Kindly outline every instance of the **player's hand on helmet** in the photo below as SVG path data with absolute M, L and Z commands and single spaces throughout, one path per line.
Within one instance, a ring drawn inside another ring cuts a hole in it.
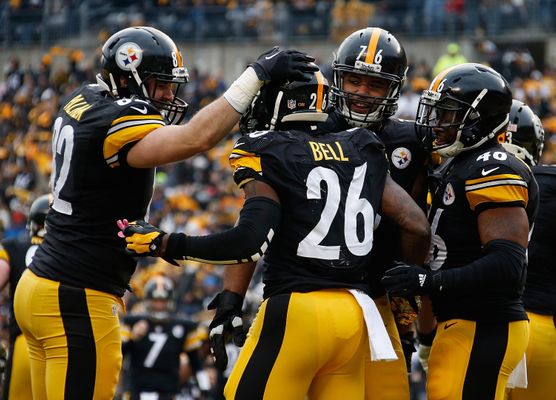
M 437 292 L 441 290 L 441 276 L 440 272 L 433 272 L 422 267 L 414 265 L 408 265 L 400 262 L 396 262 L 394 267 L 389 269 L 385 272 L 381 282 L 387 291 L 394 296 L 412 296 Z
M 315 59 L 305 53 L 294 50 L 283 50 L 277 46 L 272 49 L 260 55 L 258 59 L 250 65 L 255 71 L 259 80 L 267 82 L 268 81 L 282 82 L 288 80 L 310 81 L 313 73 L 319 70 L 318 66 L 314 63 Z
M 163 238 L 167 233 L 143 220 L 129 222 L 125 219 L 117 220 L 117 224 L 120 229 L 118 233 L 119 237 L 125 238 L 126 242 L 126 252 L 132 256 L 141 257 L 151 256 L 160 257 L 169 263 L 179 267 L 179 265 L 176 261 L 165 256 L 165 252 L 163 246 Z
M 224 290 L 216 295 L 216 296 L 209 304 L 207 308 L 210 310 L 215 309 L 216 313 L 209 326 L 209 340 L 211 352 L 214 358 L 215 366 L 221 370 L 225 370 L 228 363 L 228 359 L 226 351 L 226 343 L 232 340 L 235 345 L 239 346 L 243 346 L 246 338 L 246 333 L 243 326 L 242 314 L 243 297 L 239 294 L 228 290 Z

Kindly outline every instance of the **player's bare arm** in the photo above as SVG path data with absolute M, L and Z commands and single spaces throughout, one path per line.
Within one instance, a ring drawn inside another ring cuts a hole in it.
M 421 265 L 425 262 L 429 251 L 431 234 L 430 226 L 424 213 L 412 199 L 409 194 L 405 191 L 388 176 L 385 185 L 381 206 L 381 213 L 394 221 L 401 229 L 401 233 L 402 251 L 406 262 Z
M 201 110 L 185 125 L 168 125 L 155 130 L 140 141 L 130 150 L 127 156 L 127 161 L 130 166 L 137 168 L 148 168 L 179 161 L 190 157 L 198 153 L 208 150 L 216 145 L 233 127 L 239 120 L 241 116 L 228 102 L 225 98 L 221 97 Z
M 478 215 L 478 226 L 481 242 L 485 244 L 493 240 L 502 239 L 514 242 L 525 248 L 527 247 L 529 230 L 529 225 L 527 215 L 525 209 L 521 207 L 502 207 L 485 210 Z

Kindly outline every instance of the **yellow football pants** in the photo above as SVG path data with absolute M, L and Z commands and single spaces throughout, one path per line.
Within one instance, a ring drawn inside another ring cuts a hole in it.
M 29 351 L 33 395 L 35 400 L 75 400 L 109 400 L 113 399 L 121 365 L 121 339 L 118 312 L 118 305 L 123 306 L 121 299 L 113 295 L 89 289 L 83 289 L 65 285 L 36 276 L 32 271 L 26 269 L 17 286 L 14 302 L 16 319 L 26 338 Z
M 438 324 L 437 331 L 430 353 L 427 386 L 427 400 L 503 400 L 506 384 L 510 374 L 521 360 L 526 349 L 529 336 L 529 321 L 501 322 L 480 322 L 458 319 L 452 319 Z
M 368 338 L 362 310 L 352 294 L 342 289 L 329 289 L 306 293 L 296 293 L 273 296 L 263 302 L 252 325 L 247 339 L 225 387 L 224 392 L 226 399 L 245 400 L 302 400 L 307 399 L 330 400 L 346 399 L 359 400 L 364 399 L 364 364 L 369 352 Z
M 526 354 L 526 359 L 528 382 L 527 389 L 515 388 L 509 391 L 508 400 L 556 400 L 556 328 L 553 316 L 537 314 L 528 312 L 530 323 L 530 337 Z
M 409 400 L 410 396 L 409 387 L 408 374 L 399 334 L 390 303 L 386 295 L 374 300 L 383 320 L 398 359 L 394 361 L 377 361 L 371 362 L 369 357 L 365 363 L 365 400 Z
M 30 364 L 29 359 L 29 355 L 25 338 L 23 334 L 19 334 L 16 338 L 13 344 L 10 344 L 7 363 L 7 367 L 4 378 L 3 393 L 3 399 L 12 400 L 32 400 Z

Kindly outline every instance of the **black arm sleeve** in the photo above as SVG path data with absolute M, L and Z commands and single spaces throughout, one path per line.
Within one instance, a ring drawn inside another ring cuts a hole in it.
M 463 267 L 446 270 L 441 272 L 441 291 L 453 293 L 462 292 L 467 292 L 474 289 L 492 287 L 506 287 L 512 290 L 519 290 L 524 283 L 526 270 L 525 268 L 526 256 L 526 249 L 514 242 L 507 240 L 493 240 L 484 245 L 484 250 L 486 254 L 482 257 Z
M 182 233 L 174 233 L 170 235 L 167 245 L 165 255 L 170 258 L 195 260 L 215 264 L 235 264 L 258 260 L 265 252 L 279 224 L 281 215 L 280 206 L 277 202 L 265 197 L 254 197 L 246 200 L 240 214 L 239 222 L 235 227 L 220 233 L 216 233 L 204 236 L 189 236 Z

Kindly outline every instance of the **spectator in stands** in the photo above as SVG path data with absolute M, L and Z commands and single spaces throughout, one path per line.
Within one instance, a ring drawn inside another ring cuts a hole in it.
M 447 45 L 445 54 L 441 55 L 435 64 L 432 71 L 432 75 L 436 76 L 443 70 L 451 66 L 461 64 L 467 62 L 467 58 L 461 53 L 461 49 L 459 44 L 452 42 Z

